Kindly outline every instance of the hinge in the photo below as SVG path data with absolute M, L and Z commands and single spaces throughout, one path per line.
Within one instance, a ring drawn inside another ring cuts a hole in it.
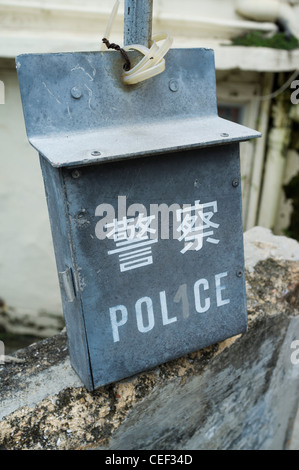
M 73 302 L 76 296 L 75 291 L 75 287 L 74 285 L 72 271 L 70 267 L 69 267 L 63 272 L 58 272 L 60 285 L 64 292 L 66 299 L 67 302 Z

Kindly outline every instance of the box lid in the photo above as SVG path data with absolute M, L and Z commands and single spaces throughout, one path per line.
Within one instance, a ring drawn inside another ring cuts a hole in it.
M 28 140 L 35 149 L 55 167 L 68 166 L 75 166 L 163 153 L 248 140 L 262 135 L 258 132 L 218 117 L 217 107 L 214 53 L 209 49 L 171 49 L 166 56 L 166 69 L 162 74 L 139 84 L 130 86 L 124 85 L 121 80 L 123 61 L 122 55 L 115 51 L 44 54 L 26 54 L 18 56 L 16 61 Z M 138 60 L 137 53 L 131 51 L 130 56 L 133 63 Z

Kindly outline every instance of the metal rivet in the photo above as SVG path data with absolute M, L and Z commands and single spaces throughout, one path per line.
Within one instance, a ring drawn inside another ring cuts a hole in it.
M 82 94 L 82 92 L 80 88 L 76 86 L 71 89 L 71 94 L 73 98 L 77 99 L 81 98 Z
M 92 151 L 91 154 L 93 156 L 100 156 L 101 154 L 101 152 L 99 151 Z
M 79 178 L 81 176 L 81 172 L 78 170 L 74 170 L 73 172 L 72 170 L 71 176 L 75 179 Z
M 238 179 L 234 179 L 232 182 L 232 186 L 236 188 L 236 186 L 237 188 L 239 184 L 239 180 Z
M 239 270 L 238 272 L 237 270 L 237 274 L 236 272 L 237 277 L 242 277 L 243 273 L 243 271 Z
M 220 133 L 221 137 L 229 137 L 229 134 L 225 133 L 221 133 L 221 135 Z
M 172 79 L 169 82 L 169 89 L 173 92 L 177 92 L 179 88 L 179 85 L 177 81 L 178 80 Z

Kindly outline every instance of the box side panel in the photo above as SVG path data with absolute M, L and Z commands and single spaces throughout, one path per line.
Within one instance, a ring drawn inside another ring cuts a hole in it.
M 93 383 L 91 374 L 85 328 L 81 304 L 80 291 L 75 287 L 72 268 L 73 266 L 72 243 L 70 232 L 65 195 L 61 171 L 52 167 L 44 158 L 40 157 L 41 166 L 44 182 L 55 254 L 57 268 L 59 275 L 64 317 L 66 324 L 70 357 L 72 365 L 77 373 L 88 389 L 93 389 Z
M 96 387 L 118 380 L 246 331 L 247 323 L 245 292 L 239 149 L 239 144 L 222 146 L 128 161 L 78 167 L 78 178 L 74 179 L 70 171 L 64 170 L 65 184 L 69 206 L 70 222 L 75 254 L 76 271 L 79 275 L 93 376 Z M 124 232 L 120 230 L 109 238 L 103 237 L 102 228 L 115 217 L 119 220 L 136 218 L 139 211 L 152 218 L 150 227 L 158 231 L 148 233 L 138 246 L 123 238 Z M 174 231 L 178 213 L 182 224 L 178 234 Z M 195 215 L 199 224 L 194 233 L 190 224 Z M 180 212 L 189 205 L 191 212 Z M 158 227 L 152 224 L 159 221 Z

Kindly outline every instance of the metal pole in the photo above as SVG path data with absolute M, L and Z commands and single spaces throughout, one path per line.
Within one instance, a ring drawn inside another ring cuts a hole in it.
M 135 44 L 140 44 L 149 47 L 149 43 L 151 39 L 152 35 L 152 22 L 153 4 L 153 0 L 125 0 L 124 23 L 124 45 Z

